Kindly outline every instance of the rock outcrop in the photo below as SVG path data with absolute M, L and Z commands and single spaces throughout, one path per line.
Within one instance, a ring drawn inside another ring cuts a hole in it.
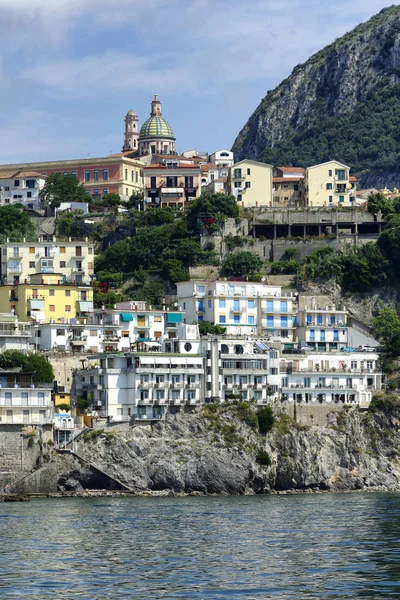
M 361 186 L 382 188 L 386 185 L 399 185 L 400 171 L 397 166 L 400 147 L 397 141 L 397 125 L 392 127 L 392 118 L 400 112 L 399 94 L 400 72 L 400 6 L 391 6 L 311 57 L 306 63 L 296 66 L 289 77 L 267 94 L 238 135 L 232 149 L 239 160 L 245 158 L 260 160 L 276 165 L 308 166 L 334 158 L 351 165 L 361 178 Z
M 166 420 L 152 427 L 136 427 L 130 430 L 79 441 L 77 453 L 126 487 L 139 492 L 171 489 L 178 493 L 219 493 L 226 494 L 267 493 L 274 490 L 352 490 L 373 488 L 400 488 L 399 432 L 400 412 L 397 408 L 374 413 L 353 409 L 330 413 L 326 427 L 301 427 L 283 413 L 278 416 L 276 424 L 269 433 L 262 435 L 249 426 L 249 412 L 223 408 L 210 416 L 198 413 L 169 415 Z M 79 461 L 58 456 L 58 485 L 61 490 L 76 490 L 95 488 L 87 468 L 79 468 Z

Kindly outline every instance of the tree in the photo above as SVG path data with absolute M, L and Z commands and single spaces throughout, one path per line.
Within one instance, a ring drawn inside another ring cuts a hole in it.
M 118 193 L 107 193 L 109 194 L 104 194 L 100 203 L 103 206 L 112 208 L 113 207 L 117 207 L 121 205 L 122 204 L 120 196 Z
M 360 292 L 380 284 L 386 279 L 387 275 L 388 261 L 377 244 L 371 242 L 361 246 L 352 248 L 342 255 L 342 286 L 346 291 L 355 292 Z
M 367 209 L 369 213 L 377 214 L 381 210 L 383 217 L 385 217 L 394 211 L 394 206 L 392 200 L 388 198 L 381 192 L 376 192 L 378 193 L 373 193 L 368 196 L 368 200 Z
M 46 179 L 45 185 L 39 193 L 40 199 L 44 207 L 50 206 L 53 208 L 58 208 L 62 202 L 88 202 L 88 196 L 83 185 L 79 183 L 77 178 L 70 174 L 55 173 L 48 176 Z
M 400 258 L 400 215 L 396 214 L 389 217 L 385 228 L 378 238 L 377 245 L 397 271 L 398 267 L 398 262 Z
M 24 238 L 28 241 L 33 241 L 36 237 L 36 233 L 35 228 L 28 214 L 15 206 L 2 206 L 0 209 L 0 242 L 3 243 L 8 239 L 14 242 L 23 241 Z
M 36 354 L 30 354 L 26 355 L 18 351 L 6 351 L 0 354 L 0 368 L 7 369 L 20 368 L 23 373 L 33 373 L 33 382 L 52 383 L 54 379 L 54 374 L 52 366 L 47 360 L 46 357 Z
M 258 424 L 260 433 L 265 433 L 269 432 L 272 428 L 275 420 L 274 415 L 272 410 L 270 406 L 266 406 L 261 408 L 257 411 L 258 420 Z
M 213 194 L 210 192 L 203 192 L 200 197 L 190 202 L 187 211 L 187 222 L 190 229 L 198 233 L 206 230 L 210 232 L 221 230 L 227 217 L 236 218 L 239 216 L 239 207 L 235 197 L 219 193 Z
M 226 328 L 223 327 L 218 325 L 215 325 L 208 321 L 200 321 L 198 322 L 199 330 L 200 334 L 203 335 L 211 334 L 216 335 L 224 335 L 226 332 Z
M 239 251 L 229 255 L 223 262 L 222 267 L 222 272 L 224 275 L 236 277 L 245 277 L 259 270 L 262 265 L 262 260 L 255 254 L 249 251 Z
M 374 335 L 382 344 L 386 353 L 392 358 L 396 358 L 400 356 L 400 319 L 395 310 L 385 307 L 383 307 L 379 315 L 373 319 L 372 326 Z

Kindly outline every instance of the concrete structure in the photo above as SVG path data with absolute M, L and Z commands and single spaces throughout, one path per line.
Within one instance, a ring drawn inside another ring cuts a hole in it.
M 177 283 L 177 289 L 178 303 L 186 313 L 186 322 L 190 323 L 204 320 L 227 328 L 228 333 L 234 335 L 255 335 L 280 338 L 291 341 L 296 324 L 294 318 L 296 314 L 296 296 L 290 292 L 286 293 L 278 286 L 271 286 L 261 283 L 216 280 L 218 281 L 208 281 L 193 280 Z
M 122 151 L 138 151 L 139 124 L 138 114 L 133 110 L 129 110 L 125 118 L 125 126 L 124 143 Z
M 36 209 L 40 207 L 39 193 L 45 183 L 45 175 L 31 170 L 26 171 L 16 170 L 5 171 L 0 172 L 0 206 L 6 205 L 10 205 L 18 203 L 22 204 L 29 209 Z
M 175 138 L 174 133 L 170 125 L 162 116 L 161 103 L 156 93 L 151 103 L 150 118 L 145 121 L 140 130 L 138 141 L 138 147 L 139 155 L 157 154 L 172 155 L 176 154 Z M 132 138 L 126 137 L 125 143 Z M 132 142 L 135 143 L 134 137 Z
M 42 323 L 37 329 L 40 333 L 37 341 L 39 350 L 51 350 L 57 352 L 100 352 L 130 352 L 139 343 L 144 348 L 159 347 L 162 340 L 169 337 L 176 337 L 178 324 L 183 321 L 183 315 L 180 311 L 154 310 L 146 307 L 145 303 L 125 302 L 116 304 L 116 309 L 95 309 L 88 314 L 86 318 L 77 319 L 65 325 L 55 322 Z
M 36 425 L 51 425 L 53 418 L 53 408 L 51 396 L 52 384 L 32 383 L 32 374 L 26 373 L 21 373 L 20 370 L 0 370 L 0 424 L 7 424 Z
M 19 321 L 26 321 L 38 323 L 52 320 L 61 323 L 66 323 L 79 316 L 86 317 L 93 308 L 93 291 L 91 286 L 77 283 L 62 284 L 62 274 L 40 274 L 30 276 L 30 283 L 23 283 L 11 285 L 7 284 L 0 286 L 0 309 L 4 312 L 11 312 L 17 316 Z
M 299 207 L 302 203 L 302 183 L 304 176 L 304 169 L 295 167 L 277 167 L 273 169 L 273 190 L 272 207 Z
M 96 197 L 100 197 L 107 193 L 118 193 L 125 201 L 134 193 L 142 193 L 143 188 L 142 181 L 142 165 L 140 160 L 122 153 L 96 158 L 73 159 L 54 161 L 46 161 L 31 163 L 0 165 L 0 178 L 5 174 L 15 171 L 33 171 L 39 173 L 44 177 L 53 173 L 71 174 L 78 178 L 79 182 L 83 184 L 89 195 Z
M 379 369 L 379 357 L 377 353 L 339 353 L 334 352 L 324 353 L 317 352 L 301 355 L 286 356 L 281 358 L 280 363 L 282 399 L 295 404 L 355 404 L 364 408 L 368 407 L 374 391 L 382 389 L 382 374 Z
M 351 207 L 355 201 L 356 197 L 356 179 L 350 176 L 350 167 L 334 160 L 307 168 L 304 175 L 303 186 L 304 206 L 310 207 L 321 206 L 332 206 Z
M 11 313 L 0 313 L 0 353 L 10 350 L 15 350 L 26 354 L 30 349 L 30 339 L 32 334 L 31 325 L 30 323 L 23 322 L 19 322 L 17 316 Z
M 178 159 L 169 161 L 165 159 L 162 163 L 148 166 L 143 168 L 144 182 L 144 195 L 146 206 L 155 206 L 179 208 L 183 208 L 186 203 L 200 195 L 201 189 L 201 167 L 198 165 L 181 163 Z
M 1 259 L 1 278 L 3 283 L 16 284 L 29 281 L 31 276 L 37 273 L 47 274 L 52 273 L 58 273 L 60 281 L 81 284 L 87 284 L 91 282 L 94 271 L 94 245 L 86 239 L 74 241 L 70 238 L 63 240 L 52 236 L 52 241 L 45 241 L 42 237 L 39 241 L 31 242 L 26 241 L 20 242 L 8 242 L 0 245 Z
M 245 159 L 237 163 L 230 168 L 228 180 L 228 193 L 236 197 L 241 206 L 245 208 L 254 207 L 270 207 L 272 204 L 272 166 L 267 164 Z

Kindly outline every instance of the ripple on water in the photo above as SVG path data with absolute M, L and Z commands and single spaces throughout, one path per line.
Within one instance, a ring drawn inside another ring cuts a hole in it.
M 139 599 L 192 598 L 205 599 L 232 598 L 261 599 L 269 598 L 298 599 L 371 598 L 388 599 L 400 597 L 399 567 L 400 559 L 400 494 L 348 494 L 248 497 L 173 498 L 43 499 L 21 504 L 3 504 L 0 509 L 0 599 L 102 599 L 130 598 Z

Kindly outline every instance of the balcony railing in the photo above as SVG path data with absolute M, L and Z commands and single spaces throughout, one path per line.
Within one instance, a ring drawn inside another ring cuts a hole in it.
M 32 416 L 28 417 L 20 416 L 7 417 L 7 415 L 0 415 L 0 423 L 3 425 L 11 425 L 15 424 L 22 425 L 50 425 L 54 422 L 52 416 L 46 417 L 40 417 Z
M 308 390 L 306 389 L 317 390 L 349 390 L 347 389 L 354 390 L 360 389 L 354 385 L 340 385 L 330 383 L 332 384 L 312 384 L 308 385 L 302 384 L 291 384 L 283 386 L 282 385 L 282 389 L 288 389 L 292 390 L 297 389 Z

